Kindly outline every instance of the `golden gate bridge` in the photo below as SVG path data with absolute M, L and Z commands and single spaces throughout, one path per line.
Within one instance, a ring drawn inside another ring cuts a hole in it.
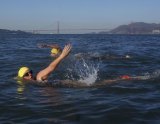
M 29 32 L 35 34 L 57 34 L 70 33 L 74 33 L 79 32 L 80 33 L 84 33 L 89 32 L 87 33 L 100 32 L 107 32 L 111 30 L 112 29 L 104 28 L 92 28 L 94 29 L 90 28 L 82 28 L 74 29 L 70 28 L 66 29 L 61 29 L 57 28 L 59 29 L 39 29 L 27 30 L 23 30 L 21 31 Z
M 85 33 L 89 33 L 102 32 L 107 32 L 111 30 L 112 29 L 104 28 L 67 28 L 69 29 L 65 28 L 61 28 L 60 30 L 60 23 L 61 22 L 57 21 L 57 25 L 56 29 L 38 29 L 28 30 L 24 30 L 22 31 L 29 32 L 35 34 L 65 34 L 70 33 L 68 34 L 73 33 L 74 34 L 79 33 L 83 33 L 81 34 Z

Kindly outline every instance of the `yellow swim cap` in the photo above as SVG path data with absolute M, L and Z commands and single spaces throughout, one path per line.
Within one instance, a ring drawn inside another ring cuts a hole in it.
M 51 51 L 52 54 L 58 54 L 59 53 L 59 49 L 53 48 Z
M 21 67 L 18 72 L 18 77 L 23 77 L 26 73 L 30 71 L 31 70 L 27 67 Z

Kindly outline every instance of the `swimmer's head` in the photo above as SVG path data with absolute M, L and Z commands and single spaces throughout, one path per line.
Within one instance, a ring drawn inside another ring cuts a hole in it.
M 27 67 L 21 67 L 18 72 L 18 77 L 26 79 L 32 79 L 32 70 L 31 70 Z
M 51 50 L 51 56 L 53 57 L 57 57 L 58 54 L 59 56 L 60 50 L 61 49 L 54 48 L 52 49 Z

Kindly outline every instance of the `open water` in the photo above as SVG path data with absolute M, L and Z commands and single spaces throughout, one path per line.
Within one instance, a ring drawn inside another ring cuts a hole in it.
M 0 36 L 0 115 L 0 123 L 18 124 L 27 123 L 45 123 L 86 124 L 90 123 L 95 124 L 145 124 L 160 124 L 160 35 L 105 35 L 87 34 L 85 35 L 16 35 Z M 36 44 L 43 43 L 51 44 L 56 43 L 62 47 L 69 42 L 71 43 L 73 47 L 71 53 L 58 67 L 55 72 L 53 72 L 48 81 L 53 85 L 42 85 L 20 82 L 15 79 L 18 69 L 22 66 L 29 66 L 35 74 L 39 71 L 47 66 L 54 59 L 50 57 L 50 48 L 38 48 Z M 92 85 L 99 84 L 105 80 L 116 79 L 122 75 L 128 75 L 133 77 L 140 76 L 141 80 L 120 80 L 113 83 L 91 87 Z M 79 87 L 79 84 L 75 87 L 64 85 L 54 87 L 54 83 L 55 79 L 57 84 L 58 80 L 66 81 L 67 80 L 75 83 L 84 82 L 87 87 Z

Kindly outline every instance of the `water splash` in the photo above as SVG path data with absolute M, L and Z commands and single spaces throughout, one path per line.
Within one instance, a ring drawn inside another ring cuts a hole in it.
M 73 77 L 74 71 L 72 68 L 68 68 L 67 71 L 66 75 L 65 76 L 66 78 L 72 80 L 76 80 L 74 76 Z
M 80 82 L 87 83 L 85 84 L 90 85 L 94 83 L 95 83 L 98 78 L 99 64 L 96 64 L 90 61 L 84 60 L 86 59 L 81 58 L 81 59 L 76 60 L 74 64 L 72 62 L 72 67 L 67 69 L 67 74 L 65 76 L 67 79 Z
M 87 84 L 88 85 L 90 85 L 96 82 L 97 78 L 98 78 L 99 64 L 98 65 L 94 65 L 96 64 L 89 62 L 91 63 L 87 63 L 83 58 L 76 64 L 76 72 L 78 73 L 79 79 L 78 81 L 81 82 L 83 82 Z
M 158 70 L 154 71 L 154 72 L 150 74 L 150 78 L 155 79 L 155 78 L 159 78 L 160 76 L 160 70 Z
M 144 73 L 144 75 L 143 76 L 139 76 L 140 79 L 146 80 L 151 79 L 155 79 L 160 77 L 160 70 L 157 70 L 151 73 L 146 72 L 148 73 Z

